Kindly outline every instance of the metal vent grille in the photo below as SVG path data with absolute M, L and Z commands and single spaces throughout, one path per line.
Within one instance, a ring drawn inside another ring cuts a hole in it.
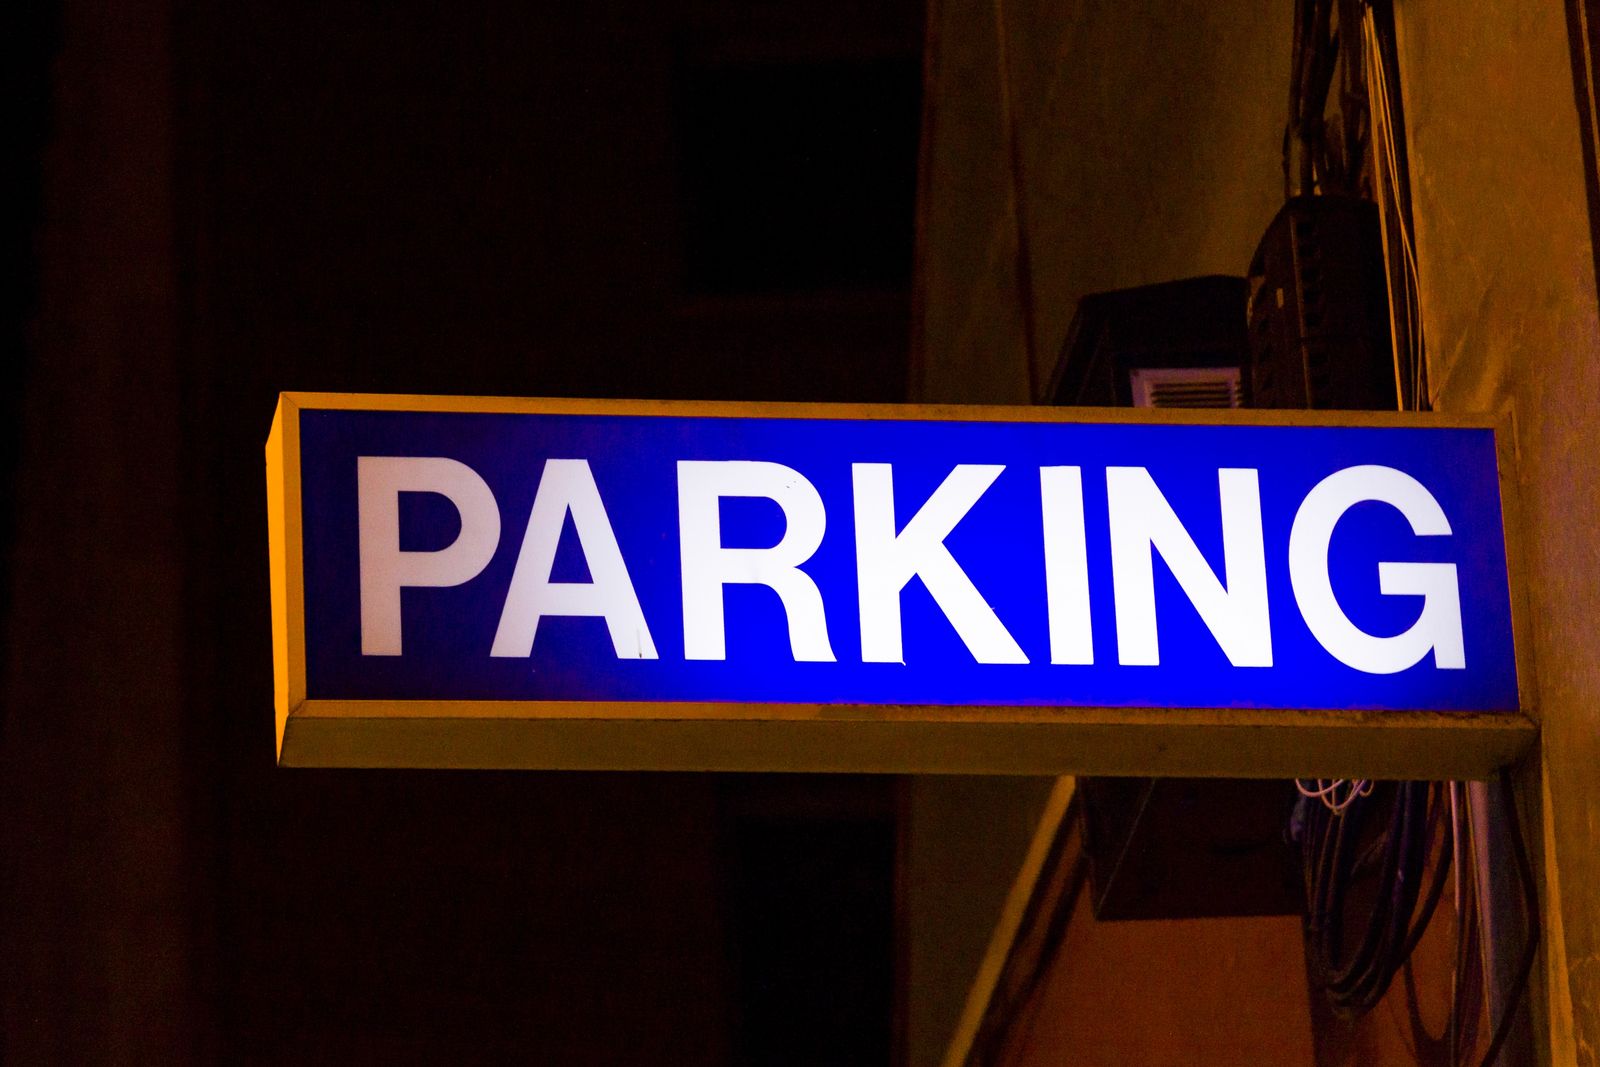
M 1133 406 L 1145 408 L 1239 408 L 1243 402 L 1239 368 L 1147 368 L 1131 370 L 1130 377 Z

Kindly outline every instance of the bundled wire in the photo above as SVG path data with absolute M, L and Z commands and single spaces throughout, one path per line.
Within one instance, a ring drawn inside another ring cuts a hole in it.
M 1349 780 L 1340 778 L 1331 780 L 1317 779 L 1309 785 L 1304 779 L 1295 779 L 1296 789 L 1303 798 L 1319 800 L 1332 814 L 1339 814 L 1359 798 L 1371 795 L 1374 785 L 1373 781 L 1361 779 Z
M 1508 1036 L 1522 999 L 1526 992 L 1541 937 L 1541 927 L 1536 882 L 1516 810 L 1511 775 L 1503 768 L 1499 777 L 1499 792 L 1521 887 L 1524 909 L 1524 946 L 1506 998 L 1503 1011 L 1481 1063 L 1485 1067 L 1493 1063 Z
M 1366 91 L 1365 35 L 1360 28 L 1364 0 L 1295 0 L 1288 123 L 1282 140 L 1285 195 L 1328 193 L 1356 196 L 1366 193 L 1365 171 L 1369 137 L 1369 109 Z M 1328 101 L 1336 79 L 1339 85 L 1338 108 L 1330 117 Z
M 1329 803 L 1330 784 L 1318 783 L 1328 794 L 1305 789 L 1290 830 L 1300 845 L 1307 898 L 1306 943 L 1313 974 L 1335 1012 L 1346 1019 L 1362 1016 L 1381 1000 L 1425 933 L 1449 884 L 1452 867 L 1457 870 L 1455 973 L 1447 1031 L 1449 1062 L 1454 1065 L 1475 1046 L 1486 976 L 1478 968 L 1483 927 L 1475 892 L 1462 893 L 1461 884 L 1476 878 L 1461 828 L 1471 826 L 1464 808 L 1465 791 L 1454 783 L 1399 782 L 1373 785 L 1369 792 L 1350 791 L 1341 803 Z M 1509 775 L 1502 771 L 1499 792 L 1522 895 L 1525 941 L 1499 1017 L 1480 1064 L 1493 1064 L 1509 1036 L 1529 980 L 1540 936 L 1537 887 L 1518 819 Z
M 1395 346 L 1395 370 L 1397 393 L 1401 408 L 1420 411 L 1429 405 L 1423 321 L 1418 296 L 1420 280 L 1412 231 L 1402 136 L 1396 137 L 1401 121 L 1397 90 L 1392 88 L 1393 44 L 1392 26 L 1381 29 L 1376 10 L 1368 6 L 1359 23 L 1365 44 L 1372 128 L 1372 191 L 1378 206 L 1386 261 L 1389 266 L 1389 309 L 1391 332 Z
M 1425 931 L 1445 887 L 1454 849 L 1451 835 L 1447 833 L 1448 793 L 1433 783 L 1406 782 L 1377 785 L 1368 796 L 1353 795 L 1337 812 L 1327 805 L 1303 803 L 1299 809 L 1301 850 L 1307 896 L 1307 943 L 1315 974 L 1335 1012 L 1349 1019 L 1361 1015 L 1377 1004 Z M 1426 896 L 1421 896 L 1423 876 L 1432 851 L 1439 852 Z

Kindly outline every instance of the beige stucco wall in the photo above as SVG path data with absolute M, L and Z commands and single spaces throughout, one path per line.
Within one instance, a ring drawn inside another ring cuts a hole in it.
M 1535 677 L 1534 705 L 1541 722 L 1547 804 L 1547 903 L 1561 904 L 1547 925 L 1547 994 L 1553 997 L 1552 1062 L 1595 1064 L 1600 1043 L 1600 636 L 1600 357 L 1600 329 L 1565 12 L 1560 0 L 1500 0 L 1463 5 L 1436 0 L 1403 0 L 1398 13 L 1422 302 L 1435 404 L 1440 410 L 1508 412 L 1515 424 Z M 1569 994 L 1575 1028 L 1567 1033 L 1562 1010 Z
M 993 928 L 1051 790 L 1053 779 L 1032 777 L 919 776 L 910 779 L 904 812 L 909 829 L 903 850 L 906 936 L 903 956 L 907 991 L 904 1041 L 907 1067 L 932 1067 L 942 1062 Z
M 1211 273 L 1244 274 L 1262 231 L 1283 200 L 1280 144 L 1287 98 L 1291 21 L 1289 5 L 1217 4 L 1194 0 L 1003 4 L 987 0 L 945 0 L 934 5 L 933 108 L 923 186 L 921 372 L 913 399 L 944 402 L 1021 403 L 1029 399 L 1017 274 L 1011 166 L 1003 119 L 997 8 L 1006 22 L 1005 48 L 1023 188 L 1022 206 L 1032 265 L 1039 377 L 1048 377 L 1080 296 L 1091 292 Z

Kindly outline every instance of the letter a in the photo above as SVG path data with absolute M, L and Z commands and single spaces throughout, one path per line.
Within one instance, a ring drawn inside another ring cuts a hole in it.
M 617 658 L 656 659 L 657 652 L 588 462 L 581 459 L 548 459 L 540 481 L 491 652 L 492 657 L 528 657 L 531 653 L 538 625 L 542 616 L 604 617 Z M 565 519 L 569 512 L 592 582 L 560 583 L 549 581 Z

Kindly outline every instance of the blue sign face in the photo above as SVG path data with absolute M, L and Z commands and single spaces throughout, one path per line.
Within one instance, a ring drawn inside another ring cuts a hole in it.
M 1494 437 L 1487 429 L 699 417 L 303 409 L 299 415 L 307 697 L 315 699 L 601 701 L 845 704 L 1516 710 L 1518 703 Z

